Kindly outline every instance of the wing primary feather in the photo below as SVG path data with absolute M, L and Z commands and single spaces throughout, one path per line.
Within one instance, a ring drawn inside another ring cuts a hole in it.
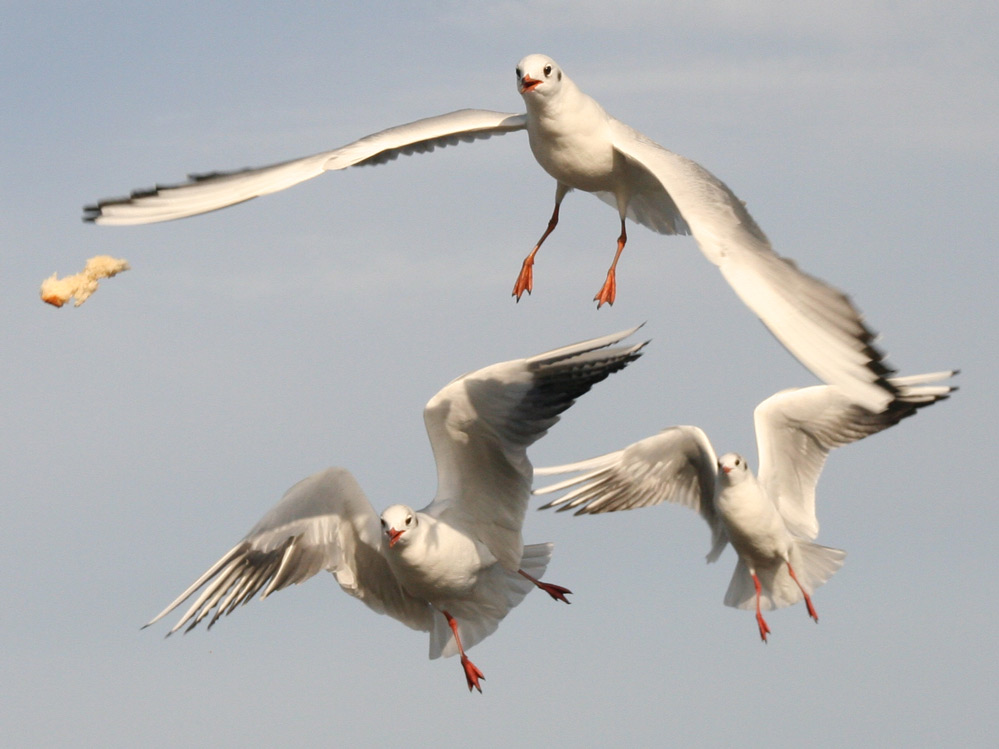
M 202 608 L 206 601 L 215 595 L 220 588 L 226 589 L 233 584 L 243 563 L 241 558 L 233 561 L 229 566 L 219 573 L 219 577 L 210 582 L 168 633 L 172 634 L 178 630 L 191 619 L 191 623 L 188 627 L 187 631 L 193 628 L 204 616 Z
M 328 171 L 360 166 L 384 164 L 400 156 L 432 152 L 435 148 L 455 145 L 523 129 L 526 125 L 526 116 L 483 110 L 464 109 L 386 129 L 333 150 L 258 168 L 190 174 L 188 182 L 135 190 L 128 197 L 104 199 L 84 207 L 83 221 L 105 225 L 135 225 L 173 220 L 210 212 L 291 187 Z
M 241 560 L 230 568 L 224 576 L 215 584 L 210 585 L 206 590 L 196 615 L 187 629 L 190 630 L 209 615 L 214 607 L 226 594 L 230 590 L 238 586 L 246 567 L 246 560 Z
M 265 598 L 273 592 L 284 586 L 286 577 L 288 576 L 289 563 L 296 549 L 296 539 L 289 539 L 283 554 L 278 568 L 263 592 L 261 598 Z
M 246 551 L 248 544 L 244 541 L 234 547 L 213 565 L 162 611 L 143 626 L 143 628 L 149 627 L 161 619 L 182 603 L 235 558 Z
M 536 495 L 540 495 L 552 493 L 571 487 L 594 478 L 604 473 L 605 468 L 599 468 L 588 473 L 566 479 L 559 482 L 536 489 L 532 492 Z M 546 474 L 563 473 L 581 469 L 571 466 L 580 466 L 590 461 L 584 461 L 577 464 L 567 464 L 564 466 L 547 467 L 544 472 Z M 545 509 L 560 503 L 565 498 L 563 497 L 548 504 L 539 509 Z M 541 469 L 535 469 L 535 475 L 542 474 Z

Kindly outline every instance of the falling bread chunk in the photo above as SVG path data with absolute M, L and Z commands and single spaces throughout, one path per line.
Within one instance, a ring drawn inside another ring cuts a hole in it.
M 99 280 L 112 277 L 118 273 L 130 269 L 128 262 L 104 254 L 89 259 L 82 273 L 60 279 L 54 274 L 42 283 L 40 291 L 41 300 L 56 307 L 62 307 L 70 298 L 75 297 L 74 306 L 79 306 L 92 294 L 97 290 Z

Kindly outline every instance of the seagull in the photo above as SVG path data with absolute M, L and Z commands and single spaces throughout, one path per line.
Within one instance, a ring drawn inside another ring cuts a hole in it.
M 552 543 L 524 545 L 521 530 L 530 494 L 532 468 L 526 450 L 559 420 L 559 415 L 598 382 L 637 359 L 647 342 L 608 348 L 635 332 L 638 328 L 560 348 L 533 357 L 495 364 L 457 378 L 437 393 L 425 407 L 424 418 L 437 466 L 438 488 L 434 500 L 421 511 L 395 503 L 378 516 L 351 473 L 342 468 L 329 468 L 296 483 L 248 534 L 145 626 L 155 623 L 204 588 L 168 634 L 186 626 L 188 631 L 210 615 L 208 627 L 262 590 L 261 598 L 326 570 L 334 575 L 342 589 L 376 611 L 430 634 L 430 658 L 459 654 L 469 690 L 481 690 L 482 673 L 464 652 L 496 630 L 501 619 L 535 587 L 568 604 L 569 589 L 540 580 L 552 555 Z
M 517 299 L 533 290 L 533 267 L 538 250 L 557 225 L 561 201 L 573 188 L 589 192 L 618 209 L 620 228 L 614 259 L 595 298 L 599 307 L 616 299 L 616 267 L 627 240 L 625 217 L 662 234 L 691 234 L 707 258 L 718 267 L 737 295 L 796 358 L 823 382 L 838 385 L 871 412 L 883 411 L 896 395 L 888 377 L 892 373 L 860 313 L 846 295 L 776 253 L 739 198 L 727 186 L 700 165 L 670 151 L 606 113 L 596 101 L 581 91 L 551 57 L 532 53 L 517 64 L 517 86 L 528 111 L 521 114 L 465 109 L 389 128 L 333 150 L 260 168 L 190 175 L 190 182 L 132 192 L 130 197 L 103 200 L 84 208 L 84 220 L 103 225 L 128 225 L 158 222 L 206 213 L 284 189 L 324 173 L 354 166 L 383 164 L 398 157 L 526 129 L 532 152 L 539 164 L 556 180 L 555 206 L 545 232 L 523 262 L 512 292 Z
M 829 451 L 887 429 L 922 408 L 947 398 L 955 387 L 936 383 L 955 375 L 956 370 L 891 379 L 899 394 L 886 410 L 876 414 L 854 403 L 836 386 L 795 387 L 772 395 L 757 406 L 754 413 L 760 475 L 754 476 L 745 458 L 734 452 L 718 457 L 704 432 L 696 426 L 675 426 L 609 454 L 576 463 L 536 469 L 537 475 L 583 472 L 575 477 L 535 490 L 538 495 L 572 490 L 540 508 L 576 509 L 576 515 L 619 511 L 671 502 L 694 509 L 707 521 L 713 537 L 707 561 L 715 562 L 730 542 L 739 558 L 723 603 L 734 608 L 755 609 L 760 638 L 766 643 L 770 629 L 760 611 L 790 606 L 804 599 L 809 617 L 819 621 L 810 595 L 842 566 L 846 552 L 814 543 L 819 527 L 815 512 L 815 487 Z

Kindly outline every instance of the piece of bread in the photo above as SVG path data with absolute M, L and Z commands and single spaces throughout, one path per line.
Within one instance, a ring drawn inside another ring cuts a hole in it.
M 43 282 L 40 289 L 41 300 L 56 307 L 61 307 L 73 296 L 76 300 L 74 306 L 80 306 L 98 287 L 98 280 L 112 277 L 118 273 L 130 269 L 128 262 L 104 254 L 89 259 L 82 273 L 60 279 L 54 274 Z

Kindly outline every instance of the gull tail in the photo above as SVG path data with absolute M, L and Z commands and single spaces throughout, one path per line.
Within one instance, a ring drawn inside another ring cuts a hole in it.
M 518 573 L 509 571 L 499 564 L 495 564 L 484 575 L 485 579 L 480 579 L 480 594 L 473 600 L 442 606 L 452 614 L 458 622 L 459 636 L 466 651 L 493 633 L 507 613 L 519 604 L 529 592 L 535 589 L 535 584 Z M 458 649 L 450 628 L 443 615 L 435 615 L 430 638 L 430 659 L 458 655 Z M 524 545 L 520 569 L 536 579 L 543 577 L 552 554 L 553 543 Z
M 800 583 L 810 595 L 830 578 L 843 565 L 846 555 L 843 550 L 824 546 L 802 539 L 796 539 L 790 555 L 790 560 Z M 802 592 L 789 574 L 787 564 L 782 560 L 778 560 L 773 565 L 757 566 L 757 575 L 761 584 L 760 606 L 764 611 L 791 606 L 803 600 Z M 755 610 L 755 587 L 747 565 L 739 558 L 724 599 L 725 605 L 740 609 Z

